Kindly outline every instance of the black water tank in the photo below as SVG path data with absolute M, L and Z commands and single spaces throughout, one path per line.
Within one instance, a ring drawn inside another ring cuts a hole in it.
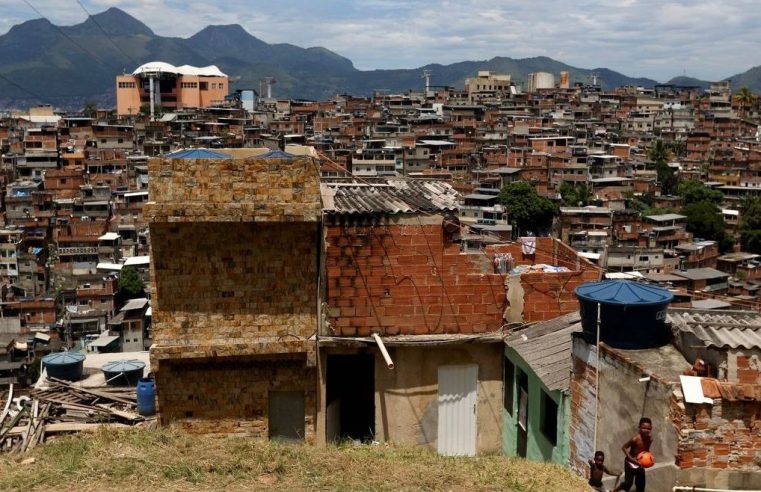
M 596 338 L 598 302 L 600 306 L 601 321 L 600 326 L 600 340 L 611 347 L 623 349 L 641 349 L 661 347 L 671 342 L 671 332 L 665 323 L 667 306 L 674 297 L 669 291 L 660 287 L 629 281 L 610 280 L 606 281 L 585 283 L 576 288 L 575 292 L 580 301 L 580 307 L 582 326 L 585 338 L 593 344 Z

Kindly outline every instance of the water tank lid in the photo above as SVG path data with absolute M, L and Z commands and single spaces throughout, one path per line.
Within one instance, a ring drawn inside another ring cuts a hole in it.
M 604 304 L 642 306 L 665 304 L 673 300 L 673 294 L 667 290 L 659 287 L 626 280 L 608 280 L 606 281 L 584 283 L 575 289 L 575 293 L 581 300 Z
M 78 352 L 68 352 L 58 352 L 49 354 L 43 357 L 42 359 L 43 365 L 62 366 L 80 363 L 85 360 L 85 355 Z
M 144 369 L 146 365 L 145 362 L 138 360 L 120 360 L 118 361 L 112 361 L 107 363 L 102 366 L 102 370 L 106 372 L 116 373 L 127 372 L 135 371 Z

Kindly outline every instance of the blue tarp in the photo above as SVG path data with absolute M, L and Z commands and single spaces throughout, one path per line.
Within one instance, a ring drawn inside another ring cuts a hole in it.
M 259 156 L 259 157 L 263 158 L 274 159 L 292 159 L 296 157 L 295 155 L 279 150 L 273 150 L 271 151 Z
M 208 149 L 198 148 L 191 148 L 178 151 L 168 154 L 166 157 L 170 159 L 227 159 L 231 158 L 231 155 L 213 151 Z

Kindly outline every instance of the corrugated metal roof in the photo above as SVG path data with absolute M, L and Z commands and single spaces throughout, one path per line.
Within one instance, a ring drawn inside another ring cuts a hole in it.
M 533 325 L 517 332 L 505 339 L 505 343 L 514 349 L 533 370 L 549 390 L 567 391 L 569 387 L 571 367 L 572 333 L 581 330 L 580 315 L 578 311 L 566 315 Z
M 692 332 L 707 347 L 736 349 L 741 348 L 748 349 L 761 347 L 761 314 L 750 311 L 746 311 L 679 309 L 668 309 L 667 319 L 675 330 Z
M 353 183 L 349 184 L 333 183 L 321 183 L 321 191 L 323 203 L 323 209 L 326 213 L 339 214 L 384 213 L 390 214 L 424 212 L 453 211 L 458 209 L 459 194 L 450 184 L 436 180 L 422 180 L 388 179 L 384 183 L 376 184 Z
M 136 299 L 131 299 L 119 310 L 124 312 L 137 309 L 141 309 L 146 306 L 149 302 L 147 298 L 134 298 Z

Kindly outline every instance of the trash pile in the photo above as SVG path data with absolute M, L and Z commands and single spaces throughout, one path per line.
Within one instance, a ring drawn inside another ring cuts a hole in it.
M 14 396 L 14 389 L 12 384 L 4 398 L 0 395 L 0 446 L 0 452 L 23 453 L 57 434 L 93 430 L 99 426 L 118 427 L 127 427 L 143 423 L 147 420 L 137 413 L 136 391 L 134 387 L 109 387 L 87 388 L 79 387 L 69 382 L 50 377 L 45 390 L 33 390 L 27 395 Z

